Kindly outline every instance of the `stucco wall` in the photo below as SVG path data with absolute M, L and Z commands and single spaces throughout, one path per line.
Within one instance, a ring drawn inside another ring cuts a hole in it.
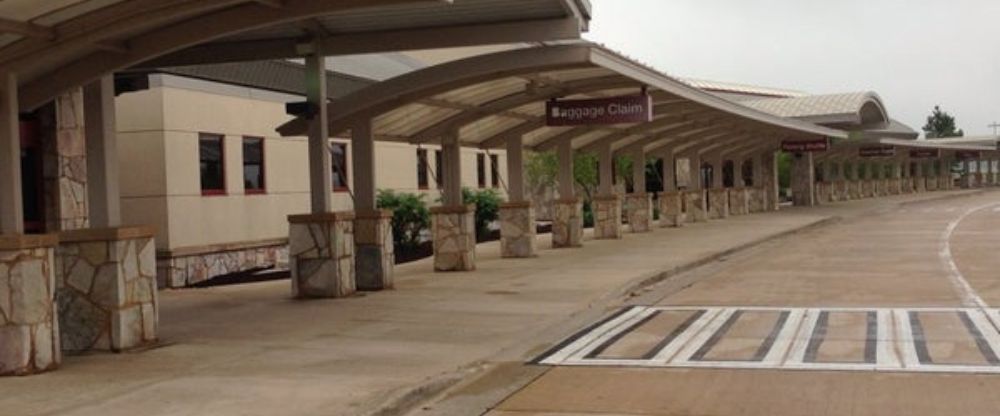
M 280 138 L 273 129 L 289 119 L 284 110 L 284 100 L 290 97 L 227 86 L 215 92 L 200 81 L 188 84 L 155 86 L 149 90 L 120 96 L 118 102 L 122 178 L 123 216 L 128 223 L 157 224 L 157 249 L 173 249 L 255 241 L 288 237 L 287 215 L 307 212 L 309 208 L 307 143 L 305 138 Z M 435 203 L 438 197 L 437 190 L 418 191 L 416 146 L 403 143 L 379 142 L 376 146 L 377 188 L 407 192 L 426 192 L 428 202 Z M 201 132 L 224 135 L 226 196 L 203 196 L 200 191 L 198 141 Z M 264 137 L 266 195 L 245 195 L 242 182 L 242 137 Z M 477 188 L 476 155 L 479 149 L 463 149 L 463 185 Z M 354 206 L 348 192 L 333 192 L 334 210 L 349 210 Z M 501 174 L 506 181 L 506 160 L 502 151 L 490 152 L 499 156 Z M 435 146 L 425 146 L 432 171 L 437 169 L 434 160 Z M 490 162 L 486 157 L 487 186 L 491 185 Z M 348 151 L 348 175 L 353 181 L 354 175 Z M 431 188 L 435 188 L 434 179 L 430 176 Z

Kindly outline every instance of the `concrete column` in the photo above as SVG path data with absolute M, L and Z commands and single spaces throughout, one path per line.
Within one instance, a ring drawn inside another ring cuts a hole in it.
M 688 188 L 684 191 L 685 196 L 686 218 L 688 222 L 703 222 L 708 220 L 705 192 L 702 181 L 701 169 L 702 165 L 701 157 L 697 150 L 687 152 L 684 158 L 688 160 L 689 169 Z
M 632 173 L 634 188 L 634 192 L 626 197 L 627 205 L 627 212 L 630 230 L 634 233 L 646 232 L 651 231 L 653 218 L 652 201 L 652 195 L 646 192 L 646 180 L 645 176 L 646 158 L 645 152 L 640 148 L 633 155 L 633 166 Z
M 622 199 L 614 193 L 613 181 L 614 159 L 610 144 L 605 144 L 598 149 L 599 186 L 598 195 L 593 199 L 594 233 L 594 239 L 622 239 Z
M 119 170 L 118 160 L 114 82 L 113 75 L 108 75 L 84 87 L 84 119 L 86 140 L 87 168 L 88 175 L 87 184 L 90 226 L 94 228 L 109 228 L 121 225 Z
M 315 53 L 306 57 L 306 88 L 307 102 L 314 113 L 309 120 L 308 142 L 309 160 L 311 207 L 313 214 L 332 212 L 332 156 L 329 149 L 327 80 L 325 58 L 319 51 Z M 318 42 L 315 47 L 320 47 Z
M 462 205 L 462 186 L 461 179 L 462 175 L 461 160 L 461 151 L 456 134 L 442 139 L 442 160 L 443 166 L 439 174 L 443 175 L 443 191 L 442 200 L 444 206 L 457 206 Z
M 680 227 L 686 222 L 685 215 L 683 208 L 683 193 L 678 188 L 676 183 L 677 171 L 677 166 L 673 149 L 667 149 L 662 155 L 662 173 L 664 185 L 664 191 L 660 196 L 660 227 Z
M 22 234 L 24 230 L 20 156 L 21 152 L 20 137 L 19 111 L 17 84 L 15 75 L 0 73 L 0 235 Z
M 708 217 L 711 219 L 726 219 L 729 215 L 729 201 L 728 190 L 724 185 L 724 168 L 725 160 L 722 156 L 721 152 L 717 152 L 706 158 L 713 167 L 713 174 L 711 187 L 706 191 L 706 195 L 708 208 Z
M 811 206 L 815 205 L 815 173 L 813 161 L 813 153 L 809 152 L 805 152 L 793 154 L 791 170 L 791 186 L 792 190 L 793 204 L 797 206 Z
M 508 202 L 522 202 L 526 200 L 525 195 L 525 188 L 523 158 L 524 149 L 523 148 L 523 136 L 516 136 L 507 140 L 506 147 L 508 186 Z
M 673 153 L 673 149 L 662 153 L 662 174 L 665 192 L 673 192 L 677 190 L 676 181 L 676 162 Z
M 370 212 L 376 208 L 376 175 L 374 142 L 371 121 L 369 120 L 357 124 L 352 127 L 352 137 L 351 148 L 353 175 L 354 209 L 358 212 Z
M 925 160 L 917 160 L 915 165 L 914 184 L 914 192 L 922 192 L 926 191 L 925 172 Z
M 559 199 L 554 201 L 553 218 L 553 248 L 579 247 L 582 243 L 583 223 L 582 202 L 575 197 L 575 185 L 573 173 L 573 151 L 571 141 L 567 140 L 559 144 L 557 149 L 559 193 Z
M 766 211 L 778 211 L 780 206 L 778 172 L 776 152 L 772 150 L 768 150 L 761 155 L 761 178 L 765 196 L 764 203 Z
M 501 253 L 503 258 L 524 258 L 536 256 L 536 228 L 535 215 L 532 203 L 526 200 L 524 191 L 523 140 L 522 135 L 507 139 L 508 202 L 500 205 L 501 245 Z

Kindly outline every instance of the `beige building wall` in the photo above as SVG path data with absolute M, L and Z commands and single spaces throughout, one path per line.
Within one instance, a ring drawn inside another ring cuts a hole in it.
M 284 110 L 285 101 L 301 98 L 248 89 L 164 76 L 162 84 L 148 90 L 118 96 L 119 144 L 122 178 L 123 219 L 130 224 L 155 224 L 158 228 L 156 239 L 158 250 L 171 250 L 222 246 L 286 238 L 288 234 L 287 215 L 309 212 L 307 143 L 304 137 L 280 138 L 274 129 L 289 119 Z M 416 146 L 404 143 L 378 142 L 376 146 L 377 188 L 427 194 L 428 203 L 435 205 L 439 196 L 432 176 L 429 190 L 418 190 Z M 199 168 L 199 136 L 203 133 L 223 135 L 226 194 L 209 196 L 201 194 Z M 245 194 L 242 178 L 242 141 L 244 137 L 264 137 L 266 194 Z M 463 152 L 463 185 L 477 189 L 476 149 L 466 148 Z M 351 210 L 353 203 L 350 192 L 332 192 L 335 210 Z M 437 174 L 434 153 L 438 146 L 426 146 L 431 169 Z M 506 177 L 505 157 L 502 152 L 490 152 L 499 155 L 500 174 Z M 492 186 L 490 159 L 486 157 L 487 188 Z M 348 177 L 354 178 L 348 149 Z

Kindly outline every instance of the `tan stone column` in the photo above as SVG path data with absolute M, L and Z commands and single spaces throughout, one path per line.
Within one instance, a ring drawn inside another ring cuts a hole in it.
M 697 150 L 691 150 L 684 154 L 684 159 L 688 160 L 689 171 L 688 186 L 684 193 L 685 198 L 686 218 L 688 222 L 704 222 L 708 220 L 705 192 L 702 181 L 701 166 L 701 157 Z
M 461 149 L 457 132 L 442 138 L 442 159 L 444 166 L 444 185 L 443 206 L 432 208 L 432 237 L 434 241 L 435 271 L 468 271 L 475 270 L 476 247 L 475 206 L 464 204 L 462 193 Z
M 0 316 L 0 376 L 35 374 L 57 368 L 62 359 L 58 330 L 58 309 L 55 303 L 55 265 L 53 251 L 58 239 L 53 235 L 23 235 L 8 234 L 0 236 L 0 282 L 6 282 L 0 286 Z
M 632 156 L 633 158 L 632 173 L 634 188 L 634 192 L 626 197 L 627 205 L 627 212 L 630 231 L 634 233 L 641 233 L 651 231 L 653 218 L 652 201 L 652 195 L 646 192 L 646 180 L 645 176 L 646 160 L 646 154 L 640 146 Z
M 21 152 L 18 95 L 16 77 L 12 74 L 6 74 L 0 73 L 0 235 L 23 234 L 24 228 L 21 170 L 20 156 Z
M 780 209 L 778 173 L 776 152 L 773 150 L 767 150 L 761 156 L 761 162 L 762 186 L 764 187 L 765 201 L 765 211 L 776 211 Z
M 712 186 L 707 190 L 708 208 L 708 215 L 710 219 L 724 219 L 729 217 L 729 194 L 728 190 L 724 185 L 724 171 L 725 159 L 722 155 L 721 151 L 716 151 L 707 158 L 713 167 Z
M 598 194 L 592 202 L 594 221 L 594 239 L 622 239 L 622 199 L 614 193 L 613 174 L 615 165 L 610 143 L 606 143 L 598 148 L 599 189 Z
M 535 214 L 532 203 L 526 200 L 524 192 L 523 137 L 519 135 L 507 139 L 508 201 L 500 206 L 501 244 L 501 253 L 503 258 L 527 258 L 536 256 L 536 227 Z
M 673 148 L 666 148 L 662 154 L 662 173 L 664 185 L 664 191 L 660 196 L 660 227 L 680 227 L 686 222 L 683 207 L 683 193 L 677 188 L 677 166 Z
M 391 223 L 393 215 L 392 210 L 381 210 L 377 208 L 376 198 L 377 186 L 377 170 L 375 166 L 375 144 L 370 120 L 365 120 L 352 127 L 352 149 L 353 183 L 355 216 L 354 223 L 354 253 L 355 261 L 354 272 L 357 289 L 365 291 L 378 291 L 392 288 L 394 271 L 394 243 Z
M 116 227 L 121 225 L 120 194 L 118 161 L 114 81 L 113 75 L 108 75 L 85 87 L 83 97 L 84 103 L 84 122 L 86 134 L 87 186 L 88 206 L 91 227 L 96 228 Z
M 563 248 L 578 247 L 582 245 L 583 223 L 582 203 L 575 195 L 575 185 L 573 173 L 573 152 L 571 140 L 565 140 L 558 145 L 557 149 L 559 192 L 559 199 L 554 201 L 552 238 L 553 248 Z
M 812 152 L 793 153 L 791 172 L 791 182 L 793 202 L 794 206 L 811 206 L 815 205 L 815 175 Z

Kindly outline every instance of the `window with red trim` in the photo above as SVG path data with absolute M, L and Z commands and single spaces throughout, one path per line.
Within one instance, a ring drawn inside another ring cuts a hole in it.
M 332 169 L 332 182 L 334 191 L 340 192 L 344 192 L 348 191 L 350 184 L 348 176 L 347 159 L 347 143 L 334 143 L 331 143 Z
M 245 137 L 243 140 L 243 178 L 245 194 L 261 194 L 266 192 L 265 173 L 264 139 L 255 137 Z
M 224 149 L 224 141 L 223 136 L 214 134 L 201 134 L 199 138 L 200 182 L 201 190 L 203 195 L 222 195 L 226 194 L 224 164 L 225 164 Z

